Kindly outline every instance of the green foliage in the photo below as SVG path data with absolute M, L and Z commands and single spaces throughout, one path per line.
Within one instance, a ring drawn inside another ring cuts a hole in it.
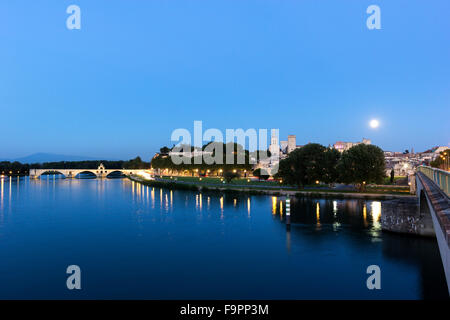
M 328 183 L 335 182 L 338 176 L 337 166 L 340 156 L 339 152 L 335 149 L 327 148 L 319 144 L 311 143 L 303 147 L 293 150 L 287 158 L 280 161 L 279 170 L 276 177 L 282 178 L 284 183 L 297 185 L 301 186 L 315 183 L 315 181 L 322 181 Z
M 150 163 L 142 161 L 141 157 L 137 157 L 128 161 L 110 161 L 106 160 L 90 161 L 70 161 L 52 162 L 29 164 L 22 164 L 18 162 L 0 162 L 0 173 L 5 174 L 9 174 L 10 171 L 14 175 L 20 174 L 20 175 L 29 173 L 29 169 L 97 169 L 101 162 L 104 164 L 105 168 L 110 169 L 147 169 L 150 167 Z
M 390 182 L 391 184 L 394 183 L 395 175 L 394 169 L 392 169 L 390 173 Z
M 253 176 L 258 177 L 258 179 L 262 179 L 267 180 L 270 176 L 266 174 L 263 174 L 261 168 L 259 168 L 253 171 Z
M 353 183 L 363 185 L 363 183 L 381 183 L 385 175 L 385 166 L 384 153 L 380 148 L 373 145 L 360 144 L 349 149 L 341 155 L 337 150 L 330 148 L 326 148 L 319 144 L 309 144 L 301 148 L 296 149 L 289 154 L 287 158 L 280 161 L 279 170 L 276 177 L 283 179 L 283 183 L 301 186 L 313 184 L 317 181 L 328 183 L 338 182 Z
M 232 180 L 236 178 L 239 178 L 239 174 L 237 172 L 229 171 L 225 171 L 224 174 L 224 178 L 227 183 L 231 183 Z
M 167 154 L 171 151 L 170 150 L 167 146 L 163 146 L 165 147 L 160 148 L 160 153 L 163 154 Z
M 360 184 L 362 189 L 364 184 L 373 183 L 381 184 L 385 176 L 385 160 L 383 151 L 378 147 L 373 145 L 359 144 L 343 152 L 338 168 L 340 175 L 340 181 L 346 183 L 353 183 Z
M 7 175 L 27 175 L 29 171 L 31 165 L 27 164 L 21 164 L 20 162 L 14 161 L 16 162 L 2 161 L 4 162 L 0 162 L 0 174 Z
M 219 175 L 221 170 L 223 172 L 235 170 L 241 171 L 245 170 L 250 171 L 253 165 L 250 161 L 250 153 L 240 145 L 236 143 L 209 142 L 201 148 L 203 151 L 212 152 L 211 159 L 218 160 L 217 162 L 209 163 L 205 162 L 204 156 L 191 157 L 179 157 L 181 164 L 175 164 L 170 155 L 160 154 L 154 157 L 151 162 L 151 167 L 155 169 L 168 169 L 172 171 L 182 172 L 186 171 L 193 172 L 197 172 L 201 175 L 206 174 L 207 170 L 210 170 L 209 175 Z M 183 150 L 179 148 L 180 151 L 186 151 L 193 150 L 193 147 L 186 146 L 188 147 Z M 227 160 L 227 156 L 234 164 L 226 164 Z M 244 160 L 242 164 L 238 164 L 238 160 L 242 158 Z
M 318 180 L 323 182 L 326 183 L 332 183 L 337 181 L 339 177 L 339 173 L 337 168 L 341 155 L 339 151 L 333 148 L 328 148 L 325 152 L 323 158 L 324 156 L 323 163 L 323 172 L 322 177 Z
M 143 162 L 141 158 L 139 156 L 134 159 L 127 161 L 122 164 L 124 169 L 148 169 L 149 167 L 149 163 Z M 106 168 L 106 163 L 105 166 Z

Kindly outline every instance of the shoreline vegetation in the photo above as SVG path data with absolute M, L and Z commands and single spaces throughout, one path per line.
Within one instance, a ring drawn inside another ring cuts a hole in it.
M 313 198 L 358 199 L 387 200 L 401 198 L 409 198 L 415 196 L 409 194 L 409 189 L 404 187 L 399 188 L 390 188 L 386 186 L 382 189 L 378 186 L 371 190 L 369 185 L 365 192 L 360 192 L 353 190 L 342 190 L 327 188 L 318 188 L 306 187 L 301 189 L 290 186 L 269 184 L 272 181 L 253 181 L 253 184 L 243 185 L 238 181 L 232 181 L 235 183 L 221 183 L 223 184 L 214 183 L 214 178 L 209 178 L 213 181 L 208 182 L 207 178 L 192 178 L 188 177 L 190 181 L 178 180 L 185 177 L 177 177 L 173 178 L 167 177 L 163 177 L 152 179 L 146 179 L 140 176 L 134 175 L 129 175 L 128 178 L 132 181 L 140 183 L 151 187 L 155 187 L 173 190 L 182 190 L 198 192 L 238 193 L 257 195 L 288 196 L 309 197 Z M 387 190 L 392 189 L 392 191 Z
M 301 195 L 327 197 L 391 199 L 401 197 L 410 197 L 409 185 L 403 186 L 398 185 L 395 176 L 387 177 L 386 173 L 384 153 L 380 148 L 374 145 L 359 144 L 341 153 L 335 149 L 315 143 L 311 143 L 296 149 L 285 155 L 282 159 L 275 157 L 266 152 L 269 158 L 262 157 L 256 166 L 250 164 L 257 159 L 255 153 L 245 149 L 244 146 L 231 142 L 226 144 L 219 142 L 210 142 L 197 149 L 188 145 L 171 149 L 167 147 L 162 147 L 152 160 L 151 165 L 155 173 L 153 177 L 130 177 L 138 181 L 149 185 L 172 189 L 181 189 L 198 191 L 239 192 L 244 193 L 280 195 Z M 218 159 L 203 159 L 205 151 L 211 152 L 206 157 L 218 157 Z M 240 155 L 242 162 L 235 161 Z M 407 178 L 400 181 L 407 184 Z M 259 150 L 256 154 L 261 155 Z
M 138 156 L 136 158 L 124 161 L 124 160 L 113 161 L 109 160 L 96 160 L 74 161 L 63 161 L 53 162 L 35 163 L 31 164 L 18 162 L 0 161 L 0 176 L 12 176 L 17 177 L 28 176 L 30 169 L 96 169 L 102 163 L 106 169 L 148 169 L 150 166 L 150 162 L 145 162 Z

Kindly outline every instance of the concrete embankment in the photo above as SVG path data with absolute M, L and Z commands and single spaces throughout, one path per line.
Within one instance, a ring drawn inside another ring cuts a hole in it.
M 381 226 L 383 230 L 397 233 L 401 233 L 421 236 L 434 237 L 435 235 L 432 218 L 430 214 L 420 213 L 418 201 L 416 197 L 409 197 L 411 198 L 398 199 L 394 199 L 382 202 Z
M 409 195 L 387 194 L 365 193 L 330 191 L 319 191 L 297 190 L 269 187 L 271 188 L 257 187 L 248 187 L 228 185 L 224 186 L 197 184 L 176 182 L 174 181 L 147 180 L 136 176 L 128 176 L 131 180 L 151 186 L 172 189 L 176 189 L 198 191 L 236 192 L 250 194 L 268 195 L 277 196 L 291 196 L 317 198 L 344 199 L 356 199 L 379 200 L 406 199 L 414 198 L 414 196 Z

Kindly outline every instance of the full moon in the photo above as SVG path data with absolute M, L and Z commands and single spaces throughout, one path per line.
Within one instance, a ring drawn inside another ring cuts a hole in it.
M 370 127 L 373 128 L 377 128 L 379 125 L 379 121 L 375 119 L 372 119 L 369 124 L 370 124 Z

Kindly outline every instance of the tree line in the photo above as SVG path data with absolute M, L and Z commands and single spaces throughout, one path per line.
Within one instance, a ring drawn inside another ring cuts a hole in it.
M 28 175 L 30 169 L 97 169 L 102 162 L 106 169 L 148 169 L 150 166 L 150 162 L 144 162 L 139 156 L 133 159 L 125 161 L 121 160 L 117 161 L 103 160 L 69 161 L 52 162 L 28 164 L 23 164 L 19 162 L 7 162 L 9 161 L 0 162 L 0 173 L 6 175 Z
M 294 150 L 284 159 L 279 162 L 279 169 L 274 178 L 279 179 L 285 184 L 301 186 L 315 184 L 319 182 L 330 184 L 338 182 L 342 183 L 359 185 L 362 190 L 365 184 L 374 183 L 381 184 L 386 176 L 385 169 L 385 160 L 383 150 L 374 145 L 359 144 L 341 153 L 333 148 L 327 148 L 321 144 L 311 143 L 303 147 Z M 175 164 L 170 154 L 171 149 L 165 147 L 161 148 L 159 153 L 151 160 L 151 168 L 156 169 L 167 169 L 169 174 L 184 172 L 201 175 L 222 175 L 228 180 L 238 176 L 245 170 L 257 177 L 266 179 L 270 177 L 266 175 L 259 169 L 252 171 L 255 160 L 267 159 L 271 154 L 267 152 L 250 152 L 234 142 L 232 152 L 236 163 L 237 154 L 245 154 L 245 164 L 227 164 L 225 151 L 222 156 L 221 163 L 206 163 L 201 155 L 194 157 L 186 157 L 186 162 Z M 228 150 L 225 144 L 217 143 L 221 150 Z M 195 150 L 189 146 L 186 150 Z M 200 150 L 207 150 L 204 145 Z
M 178 173 L 187 171 L 191 173 L 195 172 L 201 175 L 222 175 L 227 178 L 230 177 L 236 177 L 244 171 L 250 173 L 254 165 L 258 159 L 264 159 L 271 156 L 269 151 L 247 151 L 242 145 L 232 142 L 227 143 L 219 142 L 210 142 L 197 149 L 199 151 L 209 151 L 213 153 L 207 156 L 203 155 L 191 156 L 179 156 L 179 163 L 174 162 L 170 152 L 175 150 L 175 148 L 170 149 L 166 147 L 161 148 L 159 153 L 151 160 L 151 167 L 154 169 L 166 169 L 172 173 L 176 172 Z M 177 148 L 177 150 L 184 150 L 181 152 L 188 152 L 196 150 L 191 146 L 186 146 L 183 148 Z M 207 161 L 206 158 L 214 159 L 214 162 Z
M 381 184 L 386 176 L 385 169 L 385 160 L 383 150 L 374 145 L 359 144 L 341 153 L 335 149 L 331 148 L 327 148 L 319 144 L 311 143 L 301 148 L 295 150 L 290 153 L 287 158 L 280 161 L 279 166 L 279 170 L 275 177 L 282 179 L 284 183 L 294 185 L 301 186 L 314 184 L 318 182 L 328 183 L 336 183 L 357 184 L 362 190 L 365 184 L 374 183 Z

